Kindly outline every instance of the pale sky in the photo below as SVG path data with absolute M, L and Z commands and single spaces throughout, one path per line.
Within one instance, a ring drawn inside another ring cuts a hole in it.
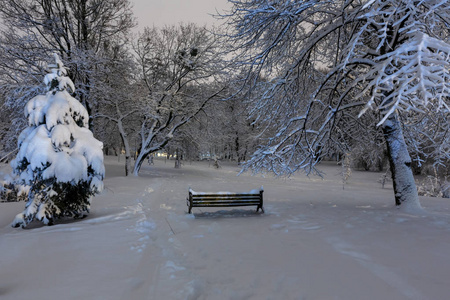
M 216 14 L 216 9 L 221 12 L 229 7 L 229 4 L 227 0 L 130 0 L 134 7 L 133 10 L 138 22 L 138 30 L 142 30 L 146 26 L 152 27 L 154 25 L 160 27 L 166 25 L 193 22 L 199 25 L 205 25 L 220 24 L 220 22 L 214 19 L 210 14 Z

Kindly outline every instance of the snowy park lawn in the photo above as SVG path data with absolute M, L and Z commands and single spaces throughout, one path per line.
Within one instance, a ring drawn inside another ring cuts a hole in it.
M 287 179 L 246 175 L 237 176 L 239 166 L 223 163 L 222 169 L 215 169 L 206 162 L 185 163 L 181 169 L 175 169 L 173 161 L 155 160 L 155 165 L 142 167 L 140 177 L 123 177 L 123 162 L 114 157 L 106 157 L 105 191 L 93 200 L 90 214 L 86 219 L 59 221 L 51 227 L 32 222 L 26 229 L 14 229 L 9 226 L 15 215 L 23 210 L 24 203 L 0 203 L 0 300 L 43 299 L 122 299 L 126 300 L 157 299 L 384 299 L 448 299 L 450 292 L 450 200 L 438 198 L 420 198 L 426 213 L 415 215 L 405 214 L 394 207 L 392 187 L 381 188 L 377 180 L 381 174 L 354 171 L 343 191 L 340 167 L 333 163 L 321 164 L 326 178 L 308 178 L 300 174 Z M 245 192 L 264 186 L 265 214 L 255 213 L 253 207 L 231 208 L 193 208 L 194 215 L 187 214 L 186 199 L 189 187 L 197 191 L 220 191 Z

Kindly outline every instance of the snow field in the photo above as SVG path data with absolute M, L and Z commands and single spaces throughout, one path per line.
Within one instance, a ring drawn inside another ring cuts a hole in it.
M 339 174 L 340 167 L 332 163 L 325 163 L 323 169 L 328 175 L 323 179 L 298 175 L 288 179 L 243 175 L 237 177 L 239 166 L 223 163 L 221 169 L 209 168 L 206 162 L 186 162 L 182 169 L 173 169 L 173 161 L 155 160 L 155 166 L 144 166 L 139 177 L 123 177 L 123 164 L 113 157 L 106 157 L 105 191 L 93 200 L 90 214 L 86 219 L 61 221 L 50 228 L 34 222 L 25 229 L 10 228 L 9 224 L 17 212 L 23 209 L 25 203 L 0 203 L 0 299 L 6 299 L 222 299 L 444 299 L 449 295 L 450 263 L 448 256 L 450 249 L 450 204 L 447 199 L 421 198 L 425 213 L 412 215 L 395 209 L 392 188 L 382 189 L 377 180 L 380 174 L 354 171 L 344 190 Z M 256 207 L 230 208 L 193 208 L 194 215 L 187 214 L 186 199 L 189 187 L 199 191 L 223 191 L 242 192 L 257 188 L 264 185 L 265 214 L 255 213 Z

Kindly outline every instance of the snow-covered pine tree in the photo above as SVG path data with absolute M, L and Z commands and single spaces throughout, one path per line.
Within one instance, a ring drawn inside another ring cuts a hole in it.
M 45 76 L 44 82 L 47 86 L 48 92 L 44 95 L 39 95 L 30 100 L 25 107 L 25 114 L 28 119 L 29 126 L 20 134 L 18 141 L 19 149 L 17 156 L 11 163 L 17 179 L 16 184 L 29 187 L 28 200 L 24 211 L 16 216 L 12 224 L 13 227 L 25 227 L 35 219 L 51 226 L 55 218 L 66 217 L 80 218 L 88 213 L 92 196 L 102 191 L 103 187 L 104 168 L 102 148 L 103 144 L 93 137 L 92 133 L 88 128 L 88 122 L 89 116 L 86 110 L 78 100 L 71 96 L 69 90 L 74 92 L 74 84 L 67 76 L 66 70 L 58 55 L 54 54 L 55 63 L 49 65 L 50 73 Z

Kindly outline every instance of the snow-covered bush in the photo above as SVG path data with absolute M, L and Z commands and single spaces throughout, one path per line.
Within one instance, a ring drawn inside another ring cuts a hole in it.
M 20 185 L 15 185 L 14 182 L 14 178 L 10 176 L 5 176 L 4 178 L 0 179 L 0 201 L 5 202 L 11 202 L 26 201 L 29 190 L 29 187 Z
M 25 114 L 28 119 L 28 127 L 22 131 L 18 139 L 19 152 L 16 157 L 11 163 L 13 171 L 17 177 L 16 184 L 29 188 L 27 203 L 24 211 L 16 216 L 12 224 L 13 227 L 24 227 L 35 219 L 41 221 L 45 224 L 51 225 L 54 219 L 65 216 L 78 218 L 86 215 L 89 211 L 91 197 L 103 189 L 104 166 L 103 162 L 102 143 L 93 137 L 92 133 L 88 128 L 88 122 L 89 116 L 86 110 L 78 100 L 72 97 L 69 91 L 74 92 L 73 82 L 66 75 L 66 70 L 59 58 L 55 53 L 55 64 L 49 65 L 50 73 L 45 76 L 44 82 L 47 86 L 48 92 L 44 95 L 39 95 L 30 100 L 25 108 Z
M 388 163 L 388 159 L 386 153 L 385 147 L 372 144 L 361 144 L 363 145 L 358 145 L 354 148 L 353 148 L 351 153 L 352 159 L 351 163 L 352 167 L 358 170 L 373 171 L 382 171 L 387 167 Z
M 349 153 L 345 153 L 340 163 L 342 167 L 341 172 L 343 187 L 344 190 L 345 188 L 345 184 L 347 184 L 352 172 L 351 169 L 351 159 L 352 161 L 351 154 Z
M 450 198 L 450 183 L 447 177 L 441 178 L 438 174 L 435 167 L 434 169 L 434 175 L 429 175 L 422 181 L 418 185 L 418 194 L 421 196 L 433 197 Z
M 442 197 L 445 198 L 450 198 L 450 181 L 446 180 L 445 180 L 443 184 L 441 184 Z

